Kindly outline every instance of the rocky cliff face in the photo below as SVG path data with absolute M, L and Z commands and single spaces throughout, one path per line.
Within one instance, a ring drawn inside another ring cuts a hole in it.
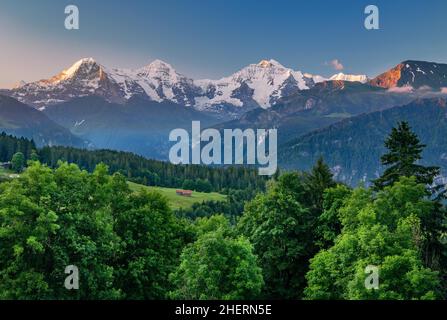
M 371 85 L 389 89 L 403 87 L 407 86 L 416 89 L 420 89 L 422 88 L 440 90 L 447 87 L 447 64 L 443 64 L 421 61 L 413 61 L 409 60 L 401 63 L 389 70 L 381 74 L 369 82 Z

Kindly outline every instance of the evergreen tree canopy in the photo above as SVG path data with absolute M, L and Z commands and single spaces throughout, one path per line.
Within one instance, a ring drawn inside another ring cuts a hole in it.
M 21 137 L 22 138 L 15 137 L 11 135 L 7 135 L 4 131 L 0 135 L 0 161 L 5 162 L 10 161 L 15 153 L 20 152 L 25 156 L 25 159 L 29 159 L 32 151 L 36 149 L 35 143 L 31 140 Z
M 325 190 L 336 186 L 333 176 L 328 165 L 324 162 L 322 157 L 320 157 L 315 164 L 309 173 L 305 175 L 305 188 L 308 195 L 307 199 L 311 202 L 310 203 L 314 210 L 316 210 L 318 215 L 322 213 L 323 209 L 323 199 Z
M 427 185 L 431 185 L 434 179 L 440 172 L 439 167 L 432 166 L 426 167 L 416 163 L 422 158 L 422 152 L 425 146 L 420 141 L 416 134 L 412 132 L 408 123 L 403 121 L 398 124 L 397 128 L 393 128 L 391 133 L 385 141 L 385 146 L 390 151 L 381 157 L 381 164 L 387 167 L 381 177 L 373 181 L 375 190 L 381 190 L 385 187 L 391 185 L 397 181 L 403 176 L 408 177 L 415 176 L 417 182 Z

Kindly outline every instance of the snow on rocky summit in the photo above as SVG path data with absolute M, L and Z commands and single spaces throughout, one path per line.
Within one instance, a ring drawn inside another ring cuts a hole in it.
M 25 103 L 40 109 L 79 97 L 94 95 L 100 96 L 111 102 L 124 103 L 133 96 L 140 96 L 157 102 L 170 101 L 189 107 L 214 112 L 224 112 L 226 108 L 232 109 L 262 107 L 268 108 L 276 103 L 281 98 L 299 91 L 311 88 L 318 82 L 329 80 L 320 76 L 316 76 L 298 71 L 285 67 L 275 60 L 263 60 L 256 64 L 251 64 L 230 76 L 217 80 L 195 80 L 179 73 L 169 64 L 160 60 L 156 60 L 141 68 L 134 70 L 126 69 L 108 68 L 98 63 L 92 58 L 85 58 L 75 62 L 72 66 L 49 79 L 28 83 L 23 83 L 11 90 L 10 95 Z M 353 76 L 343 75 L 343 80 L 365 82 L 366 76 Z M 341 75 L 336 75 L 338 80 Z

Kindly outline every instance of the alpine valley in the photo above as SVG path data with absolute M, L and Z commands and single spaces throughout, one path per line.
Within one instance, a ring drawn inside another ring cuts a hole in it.
M 60 145 L 99 149 L 112 149 L 132 152 L 151 158 L 166 160 L 171 143 L 168 138 L 170 130 L 177 128 L 190 129 L 192 120 L 200 120 L 202 127 L 212 127 L 219 130 L 241 128 L 278 129 L 280 167 L 288 169 L 308 169 L 319 156 L 323 156 L 336 174 L 338 179 L 354 185 L 361 181 L 369 181 L 382 171 L 378 161 L 385 135 L 400 120 L 407 120 L 428 146 L 426 160 L 441 166 L 443 171 L 447 170 L 447 165 L 444 142 L 447 135 L 446 115 L 447 77 L 447 64 L 421 61 L 404 61 L 374 78 L 339 73 L 327 78 L 286 67 L 272 59 L 249 65 L 230 75 L 217 80 L 193 79 L 178 72 L 168 63 L 158 60 L 135 70 L 106 67 L 91 58 L 84 58 L 50 78 L 28 83 L 21 82 L 13 88 L 0 90 L 0 130 L 10 134 L 32 138 L 37 145 Z

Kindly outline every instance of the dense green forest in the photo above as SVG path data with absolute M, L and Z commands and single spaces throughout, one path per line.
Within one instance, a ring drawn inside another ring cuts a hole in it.
M 447 176 L 447 111 L 445 99 L 420 99 L 405 105 L 370 113 L 366 113 L 351 119 L 346 119 L 328 127 L 307 134 L 284 144 L 279 147 L 278 158 L 279 166 L 284 169 L 309 170 L 317 159 L 322 156 L 330 167 L 336 169 L 338 180 L 347 183 L 352 186 L 357 186 L 359 182 L 368 184 L 370 179 L 374 179 L 383 172 L 384 167 L 380 162 L 380 156 L 387 151 L 384 142 L 390 130 L 400 121 L 406 121 L 412 126 L 412 130 L 417 134 L 419 139 L 428 146 L 423 150 L 422 158 L 419 162 L 424 165 L 435 165 L 440 167 L 443 176 Z
M 111 172 L 118 172 L 124 175 L 129 180 L 146 185 L 152 185 L 166 187 L 184 187 L 198 191 L 208 192 L 213 191 L 221 191 L 225 189 L 244 189 L 248 188 L 253 189 L 260 190 L 264 189 L 266 180 L 265 176 L 259 176 L 256 168 L 248 168 L 241 166 L 234 166 L 223 168 L 219 168 L 200 165 L 174 165 L 168 162 L 147 159 L 132 153 L 107 150 L 86 150 L 67 147 L 45 147 L 39 150 L 40 161 L 54 168 L 60 160 L 76 164 L 81 168 L 86 170 L 92 172 L 97 164 L 102 163 L 106 164 Z
M 5 162 L 10 161 L 15 153 L 20 152 L 24 154 L 26 160 L 31 159 L 34 150 L 41 162 L 53 168 L 57 167 L 59 160 L 77 164 L 80 168 L 92 172 L 100 162 L 106 164 L 112 173 L 118 172 L 124 175 L 128 180 L 150 186 L 172 187 L 188 189 L 204 192 L 216 191 L 225 193 L 232 189 L 243 189 L 264 190 L 267 179 L 263 176 L 259 176 L 256 168 L 249 168 L 242 166 L 233 166 L 221 168 L 198 165 L 176 165 L 166 162 L 148 159 L 132 153 L 107 150 L 89 150 L 58 146 L 46 147 L 38 150 L 33 141 L 25 138 L 18 138 L 2 133 L 0 137 L 0 161 Z
M 30 159 L 32 151 L 37 149 L 34 142 L 25 138 L 17 138 L 2 132 L 0 135 L 0 162 L 7 162 L 12 159 L 13 155 L 19 152 L 23 154 L 26 159 Z
M 418 164 L 424 147 L 406 122 L 393 129 L 386 142 L 386 153 L 380 158 L 387 171 L 368 188 L 360 187 L 354 189 L 336 181 L 321 157 L 308 172 L 286 172 L 268 181 L 264 191 L 249 188 L 229 191 L 228 202 L 196 204 L 193 208 L 175 213 L 170 208 L 166 199 L 156 192 L 132 192 L 118 166 L 113 169 L 104 164 L 93 164 L 94 152 L 84 160 L 87 151 L 73 151 L 73 158 L 59 157 L 75 163 L 59 162 L 49 147 L 47 153 L 55 157 L 51 162 L 39 151 L 40 162 L 29 153 L 29 163 L 20 176 L 0 184 L 0 298 L 5 299 L 445 299 L 447 262 L 445 194 L 430 185 L 438 171 L 437 167 L 425 167 Z M 63 286 L 67 276 L 64 271 L 69 264 L 79 268 L 79 289 L 68 290 Z M 369 286 L 369 270 L 377 270 L 377 286 Z M 53 148 L 57 152 L 73 149 Z

